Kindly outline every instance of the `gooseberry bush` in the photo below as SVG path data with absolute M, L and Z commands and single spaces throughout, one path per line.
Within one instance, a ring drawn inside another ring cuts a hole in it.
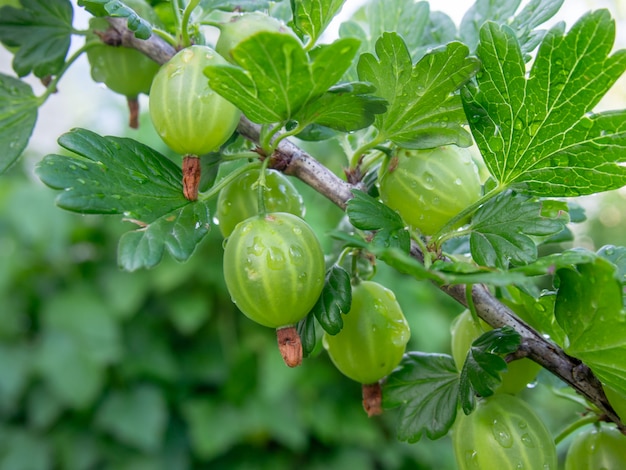
M 89 32 L 75 30 L 70 0 L 19 0 L 0 8 L 0 40 L 12 53 L 15 76 L 0 75 L 0 172 L 12 167 L 26 148 L 41 106 L 53 93 L 72 94 L 61 85 L 65 73 L 83 53 L 89 57 L 92 78 L 134 101 L 139 93 L 149 94 L 150 119 L 163 142 L 181 158 L 168 158 L 135 138 L 100 135 L 86 128 L 71 129 L 57 139 L 63 152 L 44 156 L 35 169 L 40 181 L 58 192 L 57 206 L 70 212 L 119 216 L 133 227 L 118 238 L 118 267 L 130 273 L 156 267 L 166 255 L 182 263 L 195 256 L 211 229 L 223 234 L 224 283 L 235 306 L 252 321 L 275 330 L 286 365 L 304 367 L 326 353 L 342 374 L 363 385 L 363 404 L 368 414 L 394 413 L 398 439 L 410 442 L 451 436 L 458 468 L 557 468 L 557 446 L 581 426 L 588 426 L 572 446 L 568 469 L 599 459 L 589 445 L 621 468 L 626 458 L 614 450 L 626 444 L 626 316 L 624 308 L 626 248 L 612 245 L 593 251 L 576 247 L 572 224 L 585 220 L 576 198 L 625 187 L 626 110 L 595 111 L 598 104 L 626 69 L 626 50 L 613 51 L 616 25 L 607 9 L 588 12 L 572 25 L 543 26 L 562 8 L 563 0 L 475 2 L 458 25 L 426 3 L 409 0 L 371 0 L 340 25 L 338 39 L 328 40 L 322 35 L 345 3 L 339 0 L 277 1 L 163 1 L 79 0 L 77 6 L 94 16 Z M 462 312 L 452 326 L 452 353 L 405 350 L 411 335 L 408 324 L 420 325 L 420 306 L 403 312 L 390 285 L 384 286 L 372 279 L 379 264 L 388 265 L 415 283 L 431 283 L 460 304 Z M 558 392 L 584 404 L 585 414 L 554 437 L 519 393 L 536 380 L 557 380 L 563 385 Z M 344 216 L 323 247 L 313 227 L 303 219 L 307 202 L 291 182 L 298 179 L 335 204 Z M 37 97 L 24 77 L 40 78 L 47 90 Z M 83 45 L 70 55 L 70 42 L 85 37 Z M 318 148 L 334 148 L 331 156 L 315 154 Z

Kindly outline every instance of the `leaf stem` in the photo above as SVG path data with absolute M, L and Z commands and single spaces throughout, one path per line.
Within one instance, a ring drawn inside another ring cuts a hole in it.
M 555 438 L 555 445 L 557 445 L 575 431 L 584 426 L 588 424 L 594 423 L 598 423 L 600 420 L 600 416 L 593 414 L 582 418 L 574 422 L 569 425 L 558 434 Z
M 157 36 L 164 40 L 169 44 L 174 47 L 178 46 L 176 38 L 166 31 L 159 28 L 152 27 L 152 32 Z
M 260 162 L 256 161 L 240 167 L 234 170 L 223 178 L 207 191 L 202 193 L 198 195 L 198 200 L 205 201 L 209 200 L 216 195 L 225 187 L 241 175 L 247 171 L 260 166 Z
M 40 106 L 44 104 L 51 94 L 55 92 L 57 88 L 57 85 L 63 76 L 75 61 L 79 58 L 81 54 L 85 52 L 89 49 L 96 46 L 101 44 L 97 42 L 88 42 L 78 49 L 75 53 L 70 56 L 56 76 L 51 80 L 43 94 L 37 98 L 38 106 Z
M 354 151 L 349 161 L 350 168 L 356 168 L 362 156 L 366 153 L 371 150 L 385 141 L 385 139 L 380 133 L 369 142 L 363 145 Z
M 185 47 L 191 46 L 191 42 L 189 34 L 189 22 L 190 16 L 192 12 L 199 4 L 200 0 L 190 0 L 184 10 L 182 18 L 181 26 L 181 30 L 183 45 Z
M 257 184 L 258 206 L 258 211 L 259 215 L 266 215 L 266 210 L 264 192 L 266 188 L 266 171 L 269 164 L 270 158 L 265 158 L 262 164 L 258 179 L 256 183 Z

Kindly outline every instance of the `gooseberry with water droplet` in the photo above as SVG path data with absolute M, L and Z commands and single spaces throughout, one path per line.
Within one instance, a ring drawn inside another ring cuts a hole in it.
M 387 376 L 399 363 L 404 353 L 406 345 L 410 338 L 410 329 L 399 304 L 392 291 L 373 281 L 362 281 L 352 287 L 352 304 L 348 313 L 343 316 L 343 328 L 337 335 L 324 334 L 323 343 L 334 365 L 346 376 L 362 384 L 372 384 Z
M 433 235 L 462 210 L 478 200 L 481 194 L 481 185 L 477 168 L 469 150 L 451 145 L 425 150 L 399 150 L 390 164 L 383 168 L 380 179 L 380 195 L 383 202 L 398 212 L 406 223 L 418 229 L 425 235 Z
M 557 470 L 557 452 L 553 439 L 545 425 L 534 410 L 521 398 L 506 394 L 499 394 L 479 400 L 475 409 L 469 416 L 459 412 L 452 431 L 453 449 L 459 470 L 501 470 L 534 469 Z

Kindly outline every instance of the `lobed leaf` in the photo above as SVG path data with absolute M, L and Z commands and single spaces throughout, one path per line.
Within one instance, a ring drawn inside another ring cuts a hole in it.
M 373 245 L 381 249 L 390 248 L 398 248 L 404 252 L 408 252 L 410 245 L 410 237 L 408 232 L 405 228 L 404 223 L 398 214 L 387 206 L 362 191 L 354 189 L 351 193 L 355 196 L 347 202 L 347 213 L 351 223 L 358 229 L 376 231 L 373 240 Z
M 500 374 L 507 369 L 506 361 L 500 356 L 515 352 L 520 345 L 521 337 L 513 328 L 507 326 L 488 331 L 475 340 L 469 350 L 460 376 L 459 389 L 461 406 L 465 414 L 469 414 L 475 406 L 475 394 L 485 397 L 492 395 L 495 389 L 501 382 Z
M 37 119 L 38 109 L 38 101 L 29 85 L 18 79 L 0 73 L 0 174 L 8 169 L 19 157 L 26 147 L 34 128 Z
M 57 198 L 57 204 L 64 209 L 81 213 L 100 214 L 123 214 L 144 224 L 148 224 L 165 214 L 188 204 L 181 191 L 182 172 L 180 168 L 167 158 L 150 148 L 129 138 L 105 137 L 84 129 L 76 129 L 59 137 L 59 145 L 79 156 L 48 155 L 42 160 L 36 171 L 41 180 L 50 187 L 63 190 Z
M 476 85 L 464 88 L 463 101 L 475 140 L 491 173 L 501 186 L 521 185 L 530 193 L 541 196 L 577 196 L 618 188 L 626 184 L 626 169 L 623 165 L 626 145 L 626 111 L 615 111 L 592 114 L 592 109 L 626 69 L 626 50 L 619 51 L 609 57 L 614 42 L 615 26 L 607 10 L 599 10 L 583 16 L 565 35 L 563 25 L 554 26 L 545 36 L 529 74 L 527 75 L 519 42 L 512 28 L 491 23 L 483 25 L 477 53 L 483 64 L 483 71 L 477 75 Z
M 601 381 L 622 394 L 626 394 L 626 313 L 623 306 L 623 293 L 622 282 L 618 278 L 616 266 L 602 257 L 598 257 L 592 262 L 557 270 L 558 286 L 555 307 L 555 318 L 566 334 L 566 339 L 563 345 L 565 352 L 583 361 Z
M 309 357 L 314 350 L 317 343 L 316 342 L 315 315 L 311 312 L 296 325 L 298 334 L 301 340 L 303 352 L 303 357 Z
M 210 218 L 207 203 L 200 201 L 190 203 L 181 193 L 182 170 L 167 158 L 147 146 L 128 138 L 104 137 L 84 129 L 75 129 L 59 138 L 59 145 L 79 156 L 47 155 L 37 167 L 37 174 L 45 184 L 55 189 L 63 190 L 57 198 L 57 204 L 64 209 L 81 213 L 100 214 L 122 214 L 130 221 L 138 225 L 139 229 L 125 234 L 120 241 L 118 259 L 120 266 L 130 271 L 143 267 L 152 267 L 159 263 L 166 249 L 177 261 L 187 260 L 197 245 L 209 231 Z
M 480 265 L 507 269 L 510 264 L 519 266 L 533 262 L 537 259 L 537 250 L 536 241 L 530 236 L 548 236 L 561 232 L 569 220 L 566 212 L 558 212 L 551 217 L 546 217 L 542 212 L 542 202 L 535 200 L 523 195 L 510 193 L 502 193 L 489 201 L 479 209 L 473 217 L 470 229 L 470 246 L 473 259 Z
M 463 42 L 469 46 L 471 50 L 475 50 L 478 43 L 481 27 L 488 21 L 503 25 L 509 25 L 516 35 L 524 53 L 528 54 L 536 48 L 545 34 L 546 30 L 536 30 L 536 28 L 550 19 L 557 13 L 563 4 L 563 0 L 532 0 L 525 4 L 524 8 L 516 16 L 515 13 L 521 4 L 521 0 L 511 0 L 496 2 L 485 0 L 477 0 L 475 4 L 468 10 L 461 21 L 459 33 Z
M 386 111 L 386 104 L 385 100 L 372 95 L 375 90 L 372 86 L 359 82 L 353 82 L 332 87 L 320 97 L 310 102 L 299 112 L 293 117 L 301 126 L 312 125 L 323 126 L 344 132 L 349 132 L 367 127 L 373 123 L 376 115 Z
M 326 332 L 331 335 L 335 335 L 339 333 L 343 327 L 343 323 L 342 314 L 348 314 L 352 301 L 352 291 L 350 275 L 344 269 L 337 265 L 333 265 L 327 272 L 324 287 L 320 296 L 312 311 L 315 317 Z
M 377 88 L 377 94 L 388 102 L 387 112 L 376 116 L 375 125 L 379 132 L 378 140 L 382 142 L 389 140 L 396 144 L 405 148 L 432 148 L 440 145 L 453 144 L 469 146 L 472 140 L 462 126 L 466 122 L 459 95 L 455 92 L 473 76 L 480 66 L 475 58 L 467 57 L 469 51 L 466 46 L 458 42 L 453 42 L 426 55 L 413 66 L 409 52 L 402 38 L 397 33 L 384 33 L 376 43 L 376 53 L 378 58 L 368 52 L 360 57 L 357 68 L 360 80 L 371 82 Z
M 358 41 L 351 38 L 337 40 L 331 44 L 318 46 L 308 53 L 297 39 L 289 34 L 262 32 L 245 40 L 233 49 L 232 55 L 237 65 L 217 65 L 207 67 L 204 72 L 210 80 L 211 87 L 242 110 L 249 119 L 260 124 L 296 122 L 303 127 L 316 124 L 344 131 L 356 130 L 367 126 L 373 122 L 373 115 L 384 111 L 384 103 L 380 98 L 369 96 L 375 89 L 365 83 L 354 83 L 333 87 L 349 67 L 358 49 Z
M 383 408 L 390 408 L 400 407 L 399 420 L 397 427 L 397 439 L 412 443 L 417 442 L 424 432 L 429 439 L 437 439 L 444 436 L 454 423 L 457 411 L 459 378 L 454 361 L 450 355 L 418 352 L 412 352 L 405 355 L 400 364 L 387 378 L 383 386 Z
M 20 78 L 32 72 L 39 78 L 57 74 L 64 65 L 66 56 L 70 46 L 72 31 L 73 9 L 70 0 L 20 0 L 22 5 L 21 9 L 5 6 L 0 9 L 0 41 L 10 47 L 18 47 L 13 59 L 13 68 Z
M 424 41 L 428 36 L 428 26 L 430 18 L 430 10 L 429 3 L 424 1 L 415 2 L 414 0 L 399 0 L 392 2 L 385 0 L 372 0 L 364 6 L 347 22 L 341 25 L 340 31 L 342 36 L 357 37 L 363 42 L 360 52 L 374 52 L 376 42 L 384 33 L 395 32 L 400 36 L 406 45 L 413 60 L 417 60 L 423 53 L 424 46 L 429 44 Z M 435 43 L 439 45 L 449 41 Z
M 345 3 L 345 0 L 299 0 L 301 1 L 290 0 L 293 16 L 293 20 L 294 29 L 302 35 L 308 37 L 311 44 L 314 44 Z
M 166 213 L 146 226 L 126 233 L 120 239 L 118 250 L 118 265 L 129 272 L 142 268 L 152 268 L 160 262 L 166 249 L 178 261 L 186 261 L 193 253 L 196 247 L 209 232 L 211 220 L 208 204 L 202 201 L 197 201 Z

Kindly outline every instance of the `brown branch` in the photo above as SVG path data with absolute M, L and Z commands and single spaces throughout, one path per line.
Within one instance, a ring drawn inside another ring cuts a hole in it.
M 542 336 L 518 317 L 511 310 L 496 299 L 484 285 L 473 285 L 472 298 L 479 316 L 493 327 L 511 326 L 521 335 L 524 355 L 551 372 L 562 380 L 600 409 L 607 420 L 616 423 L 621 431 L 626 434 L 626 427 L 621 421 L 609 403 L 600 382 L 588 367 L 579 360 L 568 355 L 557 345 Z M 270 166 L 302 180 L 344 210 L 348 200 L 352 197 L 351 190 L 354 186 L 342 180 L 314 158 L 288 140 L 282 140 L 271 158 Z M 117 18 L 109 18 L 112 27 L 119 35 L 122 45 L 136 48 L 160 63 L 165 63 L 175 52 L 174 48 L 158 37 L 154 36 L 147 40 L 138 39 L 127 29 L 125 19 Z M 259 144 L 260 127 L 242 116 L 238 129 L 240 134 L 251 141 Z M 441 290 L 467 307 L 465 285 L 453 286 L 440 286 Z M 416 243 L 411 245 L 411 256 L 423 263 L 423 255 Z

